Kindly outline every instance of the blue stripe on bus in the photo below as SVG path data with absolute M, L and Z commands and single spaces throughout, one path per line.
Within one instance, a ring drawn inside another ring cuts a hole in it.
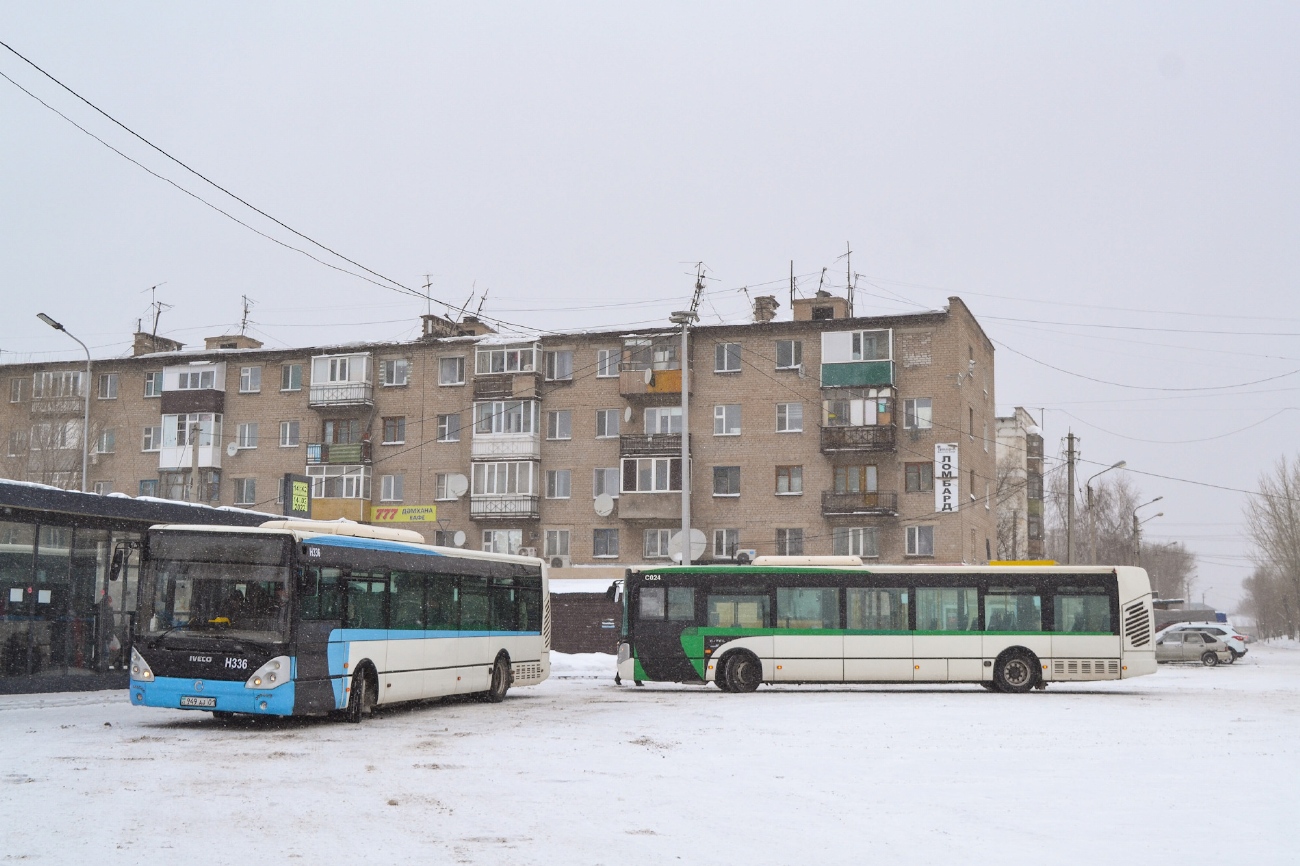
M 421 547 L 413 543 L 396 542 L 384 540 L 332 535 L 323 535 L 305 538 L 303 542 L 316 545 L 371 550 L 375 550 L 436 556 L 446 556 L 439 552 Z
M 295 683 L 291 680 L 274 689 L 250 689 L 241 681 L 202 680 L 202 690 L 195 688 L 196 679 L 188 678 L 158 677 L 154 681 L 144 682 L 134 679 L 130 681 L 131 702 L 136 705 L 212 711 L 285 716 L 292 715 L 294 705 Z M 206 708 L 182 707 L 179 700 L 184 696 L 208 697 L 215 698 L 216 706 Z M 265 709 L 260 706 L 264 701 L 267 705 Z

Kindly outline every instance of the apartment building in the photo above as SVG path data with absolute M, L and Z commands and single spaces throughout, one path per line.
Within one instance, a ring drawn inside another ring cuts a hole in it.
M 1016 407 L 1012 415 L 996 418 L 997 438 L 997 488 L 995 508 L 997 513 L 997 558 L 1001 560 L 1042 560 L 1045 556 L 1043 450 L 1043 439 L 1038 424 L 1024 407 Z
M 246 336 L 213 337 L 201 351 L 140 334 L 133 357 L 95 361 L 88 383 L 83 363 L 0 365 L 10 400 L 0 405 L 0 476 L 78 487 L 82 401 L 89 394 L 92 443 L 89 490 L 278 511 L 286 472 L 311 478 L 314 518 L 403 523 L 434 543 L 543 554 L 557 567 L 614 566 L 667 561 L 669 541 L 680 527 L 682 486 L 689 484 L 693 525 L 705 534 L 704 562 L 763 554 L 857 554 L 876 562 L 985 562 L 996 546 L 994 347 L 960 298 L 941 310 L 893 316 L 850 317 L 845 299 L 824 294 L 795 301 L 791 319 L 776 321 L 776 299 L 758 298 L 752 323 L 692 327 L 685 359 L 677 327 L 509 339 L 477 321 L 425 316 L 420 340 L 270 351 Z M 682 362 L 688 364 L 690 460 L 682 467 Z

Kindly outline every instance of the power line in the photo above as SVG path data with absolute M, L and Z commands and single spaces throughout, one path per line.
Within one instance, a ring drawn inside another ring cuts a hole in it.
M 1126 440 L 1154 444 L 1190 444 L 1201 443 L 1226 438 L 1259 426 L 1289 411 L 1294 411 L 1298 407 L 1286 407 L 1261 420 L 1236 430 L 1214 436 L 1188 440 L 1153 440 L 1129 436 L 1111 431 L 1091 423 L 1063 409 L 1056 410 L 1096 430 Z

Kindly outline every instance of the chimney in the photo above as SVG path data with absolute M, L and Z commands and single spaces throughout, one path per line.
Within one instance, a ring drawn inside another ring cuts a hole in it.
M 134 336 L 132 355 L 138 356 L 162 352 L 174 352 L 183 349 L 183 343 L 171 339 L 140 331 L 137 331 Z
M 754 299 L 753 314 L 754 323 L 764 323 L 771 322 L 776 316 L 776 311 L 780 306 L 775 297 L 770 295 L 768 296 L 759 296 Z
M 441 316 L 430 314 L 426 314 L 421 316 L 423 326 L 422 331 L 422 339 L 428 341 L 443 338 L 455 337 L 461 335 L 460 327 L 455 323 Z
M 205 350 L 256 349 L 263 347 L 262 342 L 246 335 L 238 334 L 205 338 Z

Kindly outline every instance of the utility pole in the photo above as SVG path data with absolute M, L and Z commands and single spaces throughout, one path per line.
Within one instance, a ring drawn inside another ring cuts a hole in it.
M 849 318 L 854 317 L 854 281 L 851 266 L 851 256 L 852 252 L 850 243 L 846 241 L 846 278 L 847 314 Z
M 680 541 L 682 565 L 692 565 L 691 510 L 690 500 L 691 488 L 689 414 L 689 326 L 698 319 L 698 308 L 704 286 L 702 276 L 703 263 L 697 265 L 695 292 L 690 310 L 674 312 L 670 317 L 670 321 L 682 327 L 680 356 L 681 384 L 681 525 Z
M 246 295 L 241 296 L 243 305 L 243 309 L 240 332 L 241 336 L 245 335 L 248 323 L 248 319 L 251 307 L 255 302 Z
M 1074 521 L 1074 503 L 1075 465 L 1076 453 L 1075 446 L 1076 438 L 1070 430 L 1067 435 L 1067 509 L 1066 532 L 1066 564 L 1072 564 Z
M 793 260 L 790 260 L 790 302 L 792 311 L 796 295 L 796 281 L 794 273 Z

